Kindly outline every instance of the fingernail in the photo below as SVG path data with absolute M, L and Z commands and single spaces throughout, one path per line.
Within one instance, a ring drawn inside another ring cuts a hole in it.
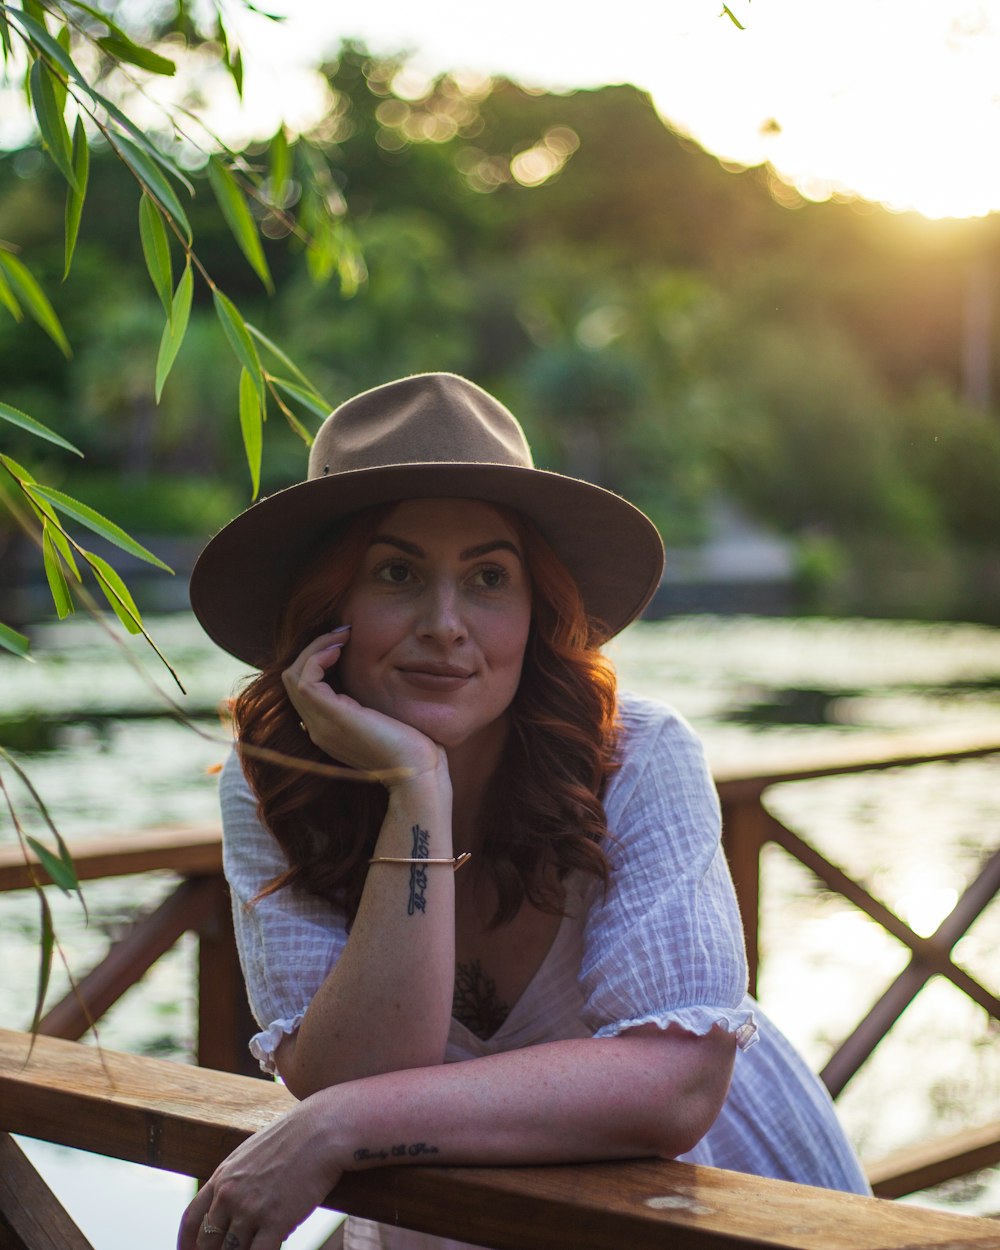
M 341 632 L 348 631 L 352 628 L 351 624 L 345 624 L 335 628 L 330 632 L 337 633 Z

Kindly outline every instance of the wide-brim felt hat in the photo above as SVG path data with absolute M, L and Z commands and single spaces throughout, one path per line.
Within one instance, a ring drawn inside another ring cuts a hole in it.
M 341 520 L 363 508 L 415 498 L 463 498 L 510 507 L 532 522 L 574 576 L 588 613 L 608 639 L 638 617 L 659 585 L 664 561 L 663 545 L 655 526 L 640 510 L 613 492 L 578 479 L 535 468 L 521 427 L 505 406 L 469 380 L 449 373 L 428 373 L 393 381 L 351 398 L 334 410 L 318 431 L 310 453 L 307 479 L 260 500 L 233 520 L 209 541 L 193 569 L 190 586 L 191 607 L 208 635 L 227 652 L 259 668 L 272 659 L 278 625 L 299 574 Z

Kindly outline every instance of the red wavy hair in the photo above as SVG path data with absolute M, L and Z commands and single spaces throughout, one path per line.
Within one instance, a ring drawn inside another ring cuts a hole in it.
M 511 920 L 525 900 L 541 910 L 558 913 L 562 908 L 561 881 L 577 868 L 607 883 L 610 869 L 602 845 L 608 834 L 601 795 L 616 765 L 617 709 L 615 670 L 599 649 L 606 636 L 599 622 L 588 619 L 576 583 L 549 545 L 519 514 L 497 506 L 520 539 L 532 589 L 532 618 L 519 687 L 509 710 L 510 728 L 503 757 L 482 804 L 485 821 L 478 867 L 492 878 L 498 900 L 493 926 Z M 256 795 L 260 816 L 283 848 L 291 867 L 263 892 L 294 885 L 331 902 L 354 920 L 370 858 L 387 806 L 387 794 L 380 785 L 326 778 L 255 756 L 253 746 L 329 764 L 329 758 L 302 733 L 280 675 L 313 638 L 337 625 L 337 608 L 354 579 L 371 540 L 393 504 L 352 515 L 313 558 L 291 596 L 275 641 L 274 658 L 236 697 L 234 713 L 244 770 Z

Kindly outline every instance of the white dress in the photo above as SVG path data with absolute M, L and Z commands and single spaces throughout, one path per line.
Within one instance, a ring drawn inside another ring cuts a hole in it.
M 675 1025 L 702 1035 L 718 1023 L 735 1035 L 738 1049 L 729 1096 L 713 1126 L 684 1160 L 753 1174 L 862 1193 L 871 1192 L 824 1087 L 746 991 L 747 978 L 742 931 L 730 875 L 721 849 L 719 805 L 699 741 L 684 721 L 665 705 L 622 695 L 622 765 L 610 782 L 604 803 L 611 837 L 605 848 L 613 869 L 608 892 L 590 877 L 572 876 L 567 884 L 567 911 L 546 958 L 498 1031 L 484 1041 L 453 1018 L 445 1060 L 459 1061 L 561 1039 L 614 1036 L 640 1024 Z M 256 816 L 256 804 L 234 754 L 222 772 L 225 870 L 232 892 L 236 932 L 250 1003 L 262 1030 L 251 1042 L 251 1050 L 268 1071 L 281 1036 L 297 1029 L 308 1004 L 348 941 L 343 917 L 323 901 L 289 889 L 250 904 L 262 887 L 287 867 L 283 852 Z M 460 1243 L 351 1219 L 346 1244 L 353 1249 L 457 1250 Z

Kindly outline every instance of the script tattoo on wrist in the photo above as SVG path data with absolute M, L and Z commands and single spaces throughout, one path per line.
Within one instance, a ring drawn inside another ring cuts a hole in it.
M 411 916 L 417 912 L 426 913 L 427 868 L 418 864 L 412 864 L 410 870 L 409 896 L 407 914 Z M 425 859 L 429 856 L 429 832 L 415 823 L 412 827 L 412 858 Z
M 360 1148 L 354 1151 L 353 1157 L 356 1162 L 383 1161 L 396 1158 L 414 1158 L 426 1155 L 434 1155 L 439 1153 L 438 1147 L 429 1145 L 425 1142 L 401 1143 L 387 1148 L 372 1149 L 368 1148 Z

